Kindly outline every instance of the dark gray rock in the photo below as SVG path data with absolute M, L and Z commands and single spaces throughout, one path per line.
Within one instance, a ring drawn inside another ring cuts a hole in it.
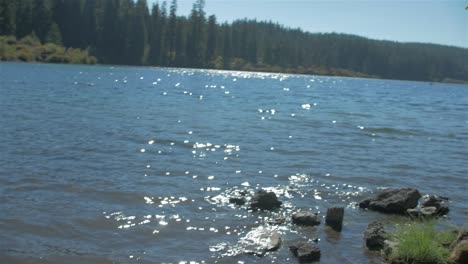
M 246 203 L 246 199 L 243 197 L 232 197 L 230 198 L 229 199 L 229 203 L 231 203 L 241 206 L 245 204 Z
M 448 199 L 444 198 L 443 198 L 433 195 L 426 195 L 421 203 L 420 207 L 415 208 L 413 209 L 409 209 L 408 208 L 407 213 L 411 218 L 432 217 L 439 216 L 447 214 L 449 212 L 449 208 L 447 204 L 444 202 Z
M 266 210 L 273 210 L 280 207 L 282 203 L 278 199 L 275 193 L 273 192 L 269 192 L 262 190 L 260 190 L 252 197 L 251 202 L 251 208 L 255 210 L 259 209 Z
M 246 236 L 241 242 L 244 247 L 244 253 L 258 256 L 262 256 L 266 254 L 266 252 L 274 251 L 278 250 L 281 244 L 281 238 L 278 232 L 263 228 L 258 228 L 249 232 Z
M 375 222 L 370 223 L 364 233 L 364 238 L 366 246 L 369 250 L 374 250 L 372 251 L 384 249 L 383 248 L 385 244 L 386 232 L 385 232 L 383 224 L 377 221 L 373 221 Z
M 342 207 L 331 207 L 333 208 L 328 208 L 325 220 L 325 223 L 331 227 L 336 231 L 340 232 L 342 230 L 342 226 L 344 215 L 344 208 Z
M 433 214 L 438 216 L 447 214 L 449 212 L 449 208 L 445 201 L 448 200 L 441 197 L 433 195 L 427 195 L 429 196 L 425 196 L 423 201 L 421 204 L 421 208 L 435 207 L 437 211 Z
M 366 199 L 360 202 L 359 205 L 360 208 L 368 208 L 370 203 L 372 199 L 368 198 L 369 199 Z
M 308 226 L 315 226 L 320 224 L 320 219 L 318 215 L 310 212 L 298 212 L 292 215 L 292 221 L 294 224 Z
M 415 208 L 417 206 L 419 198 L 421 198 L 421 195 L 417 189 L 411 188 L 404 188 L 400 189 L 392 189 L 386 190 L 382 192 L 373 198 L 367 199 L 359 203 L 360 208 L 365 208 L 386 213 L 401 214 L 405 214 L 407 211 L 407 209 Z
M 321 252 L 319 248 L 314 245 L 309 243 L 302 242 L 296 245 L 288 247 L 296 258 L 297 257 L 300 263 L 305 263 L 310 262 L 319 261 L 321 256 Z

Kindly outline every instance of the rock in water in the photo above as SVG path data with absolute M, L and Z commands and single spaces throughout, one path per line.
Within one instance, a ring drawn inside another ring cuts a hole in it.
M 252 197 L 251 202 L 251 208 L 255 210 L 259 209 L 266 210 L 273 210 L 280 207 L 282 203 L 279 201 L 275 193 L 273 192 L 269 192 L 262 190 L 260 190 Z
M 332 207 L 327 210 L 326 218 L 325 219 L 325 223 L 331 227 L 336 231 L 340 232 L 342 230 L 342 226 L 344 215 L 344 208 L 342 207 Z
M 445 199 L 442 198 L 434 195 L 428 195 L 430 196 L 426 196 L 424 200 L 421 204 L 421 209 L 431 207 L 436 207 L 436 212 L 432 215 L 444 215 L 448 213 L 449 212 L 449 208 L 447 204 L 445 203 Z
M 417 189 L 411 188 L 403 188 L 401 189 L 392 189 L 386 190 L 376 196 L 376 197 L 364 200 L 358 205 L 362 208 L 369 208 L 369 209 L 386 213 L 403 214 L 407 213 L 407 209 L 414 208 L 417 206 L 419 198 L 421 198 L 421 195 Z
M 315 226 L 320 224 L 320 219 L 318 215 L 310 212 L 298 212 L 292 215 L 292 221 L 294 224 L 308 226 Z
M 370 223 L 364 233 L 364 238 L 367 248 L 371 250 L 380 250 L 384 247 L 385 241 L 386 233 L 384 229 L 383 224 L 377 221 L 373 221 L 375 222 Z
M 311 244 L 303 242 L 294 246 L 290 246 L 289 248 L 294 255 L 296 257 L 297 257 L 300 263 L 319 261 L 321 256 L 321 253 L 319 248 L 312 244 Z
M 232 197 L 230 198 L 229 199 L 229 203 L 231 203 L 241 206 L 245 204 L 246 203 L 246 199 L 243 197 Z
M 241 240 L 240 244 L 244 246 L 244 253 L 251 254 L 259 256 L 263 256 L 266 252 L 275 251 L 280 248 L 281 242 L 281 238 L 279 233 L 275 231 L 261 227 L 258 228 L 251 231 Z

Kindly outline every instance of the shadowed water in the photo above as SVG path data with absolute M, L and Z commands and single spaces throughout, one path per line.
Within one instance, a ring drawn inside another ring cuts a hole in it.
M 0 67 L 0 198 L 0 261 L 8 263 L 190 263 L 283 263 L 293 260 L 287 246 L 303 239 L 319 238 L 323 263 L 380 263 L 380 257 L 363 249 L 362 233 L 369 222 L 378 219 L 390 224 L 403 219 L 357 209 L 356 203 L 381 188 L 396 187 L 416 187 L 423 193 L 437 194 L 449 197 L 451 210 L 445 224 L 463 224 L 468 217 L 466 201 L 468 142 L 468 87 L 460 85 L 293 75 L 145 68 L 2 63 Z M 345 206 L 345 224 L 340 234 L 323 227 L 307 228 L 290 225 L 289 219 L 292 212 L 302 209 L 324 214 L 328 206 Z M 242 254 L 242 241 L 249 232 L 259 228 L 270 228 L 281 232 L 283 243 L 280 249 L 261 258 Z M 254 212 L 228 203 L 229 196 L 240 191 L 253 194 L 260 187 L 276 192 L 283 204 L 282 208 L 274 212 Z M 282 225 L 270 225 L 277 218 L 288 219 Z

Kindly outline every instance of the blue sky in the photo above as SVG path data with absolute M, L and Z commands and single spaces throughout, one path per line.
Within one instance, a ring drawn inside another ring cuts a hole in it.
M 230 22 L 239 18 L 255 18 L 259 20 L 271 20 L 290 27 L 298 27 L 310 32 L 333 32 L 354 34 L 371 38 L 409 42 L 426 42 L 464 47 L 468 47 L 468 11 L 464 9 L 468 4 L 468 0 L 327 0 L 205 0 L 206 4 L 205 10 L 208 15 L 215 14 L 220 22 L 226 21 Z M 178 15 L 188 15 L 195 0 L 178 0 L 179 10 Z M 149 5 L 158 0 L 148 0 Z

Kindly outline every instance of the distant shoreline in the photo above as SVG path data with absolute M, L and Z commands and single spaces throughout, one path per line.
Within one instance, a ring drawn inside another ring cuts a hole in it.
M 228 69 L 206 68 L 192 68 L 182 67 L 166 66 L 144 65 L 109 64 L 91 63 L 92 64 L 82 63 L 62 63 L 58 62 L 36 61 L 10 60 L 6 60 L 0 59 L 0 62 L 36 63 L 58 64 L 73 65 L 86 65 L 118 67 L 152 68 L 184 69 L 191 70 L 204 70 L 215 71 L 238 72 L 254 72 L 261 73 L 284 74 L 325 76 L 351 78 L 360 78 L 378 80 L 403 81 L 415 82 L 438 83 L 456 84 L 463 85 L 468 85 L 468 81 L 452 79 L 447 79 L 443 81 L 425 81 L 415 80 L 393 79 L 382 78 L 378 76 L 372 76 L 365 74 L 351 71 L 344 69 L 331 69 L 327 74 L 322 71 L 315 72 L 313 71 L 301 71 L 294 69 L 286 69 L 283 71 L 278 71 L 261 68 L 250 68 Z

